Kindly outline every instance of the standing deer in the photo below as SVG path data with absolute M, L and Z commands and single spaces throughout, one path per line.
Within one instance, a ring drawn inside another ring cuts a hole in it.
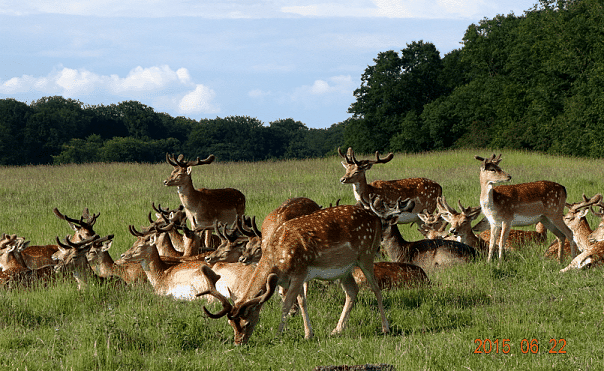
M 571 246 L 571 254 L 574 259 L 576 255 L 576 245 L 574 241 L 572 232 L 564 222 L 563 218 L 567 195 L 565 187 L 557 183 L 549 181 L 541 181 L 511 185 L 503 185 L 495 186 L 499 183 L 511 181 L 511 176 L 502 170 L 499 166 L 501 155 L 497 157 L 493 154 L 491 158 L 474 157 L 482 163 L 480 170 L 480 183 L 481 187 L 480 200 L 482 211 L 490 223 L 491 235 L 487 260 L 489 263 L 497 245 L 499 249 L 499 262 L 503 257 L 503 252 L 511 227 L 515 225 L 529 225 L 540 222 L 557 237 L 560 243 L 560 247 L 558 251 L 558 260 L 562 263 L 564 240 L 569 239 Z
M 202 161 L 198 158 L 194 161 L 184 161 L 184 157 L 181 153 L 176 159 L 173 155 L 166 154 L 166 161 L 175 168 L 164 182 L 164 186 L 176 186 L 178 194 L 188 219 L 191 224 L 193 229 L 200 227 L 212 227 L 215 220 L 224 223 L 231 224 L 235 222 L 238 215 L 243 215 L 245 212 L 245 196 L 238 190 L 232 188 L 214 189 L 195 189 L 192 182 L 191 174 L 191 170 L 193 166 L 203 165 L 212 163 L 215 158 L 212 154 Z M 206 247 L 211 243 L 210 231 L 207 231 L 205 238 Z
M 385 158 L 379 158 L 379 152 L 376 152 L 376 160 L 364 160 L 358 161 L 355 157 L 352 148 L 348 148 L 347 155 L 343 154 L 339 147 L 338 152 L 345 160 L 342 164 L 346 170 L 345 175 L 339 180 L 343 184 L 353 184 L 354 195 L 357 202 L 368 202 L 370 194 L 380 195 L 380 197 L 392 205 L 398 199 L 410 199 L 415 202 L 415 207 L 409 212 L 402 213 L 398 220 L 398 223 L 410 223 L 415 222 L 421 225 L 422 221 L 417 214 L 426 209 L 428 213 L 432 213 L 436 207 L 436 198 L 442 195 L 442 187 L 437 183 L 429 179 L 423 178 L 411 178 L 387 181 L 377 180 L 367 184 L 366 173 L 374 164 L 387 163 L 395 156 L 390 152 Z
M 282 223 L 270 237 L 262 243 L 262 256 L 243 296 L 232 306 L 226 297 L 213 293 L 223 304 L 223 308 L 216 316 L 206 310 L 206 314 L 213 318 L 219 318 L 226 315 L 235 333 L 235 345 L 243 344 L 247 342 L 259 320 L 259 312 L 264 303 L 273 295 L 277 284 L 288 289 L 282 307 L 281 320 L 278 332 L 282 332 L 286 319 L 295 299 L 297 298 L 304 322 L 305 338 L 311 338 L 313 334 L 308 315 L 305 293 L 302 289 L 304 283 L 313 279 L 331 280 L 340 279 L 340 283 L 346 295 L 346 301 L 338 323 L 332 334 L 340 334 L 344 329 L 358 292 L 358 287 L 352 275 L 354 267 L 358 266 L 363 272 L 370 287 L 376 296 L 382 323 L 382 333 L 390 331 L 383 307 L 381 293 L 374 276 L 373 260 L 379 248 L 382 225 L 380 217 L 362 207 L 356 206 L 338 206 L 317 211 Z

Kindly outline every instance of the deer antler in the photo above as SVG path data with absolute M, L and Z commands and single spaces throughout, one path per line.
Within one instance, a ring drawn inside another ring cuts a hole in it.
M 243 235 L 249 237 L 257 237 L 262 238 L 262 233 L 257 227 L 254 215 L 251 219 L 243 215 L 238 217 L 236 221 L 237 222 L 236 227 L 239 232 Z
M 187 168 L 187 167 L 200 165 L 212 163 L 215 159 L 215 156 L 213 154 L 209 155 L 206 159 L 202 160 L 198 157 L 193 161 L 184 161 L 184 154 L 180 154 L 175 160 L 174 155 L 166 154 L 166 161 L 171 165 L 176 167 L 180 167 Z
M 220 318 L 224 316 L 231 311 L 233 307 L 228 298 L 221 294 L 216 288 L 216 283 L 221 277 L 213 271 L 209 266 L 203 265 L 201 268 L 201 273 L 205 276 L 209 283 L 210 288 L 203 292 L 197 294 L 196 296 L 211 295 L 220 301 L 224 308 L 219 312 L 215 314 L 211 313 L 204 305 L 203 309 L 206 315 L 211 318 L 215 319 Z

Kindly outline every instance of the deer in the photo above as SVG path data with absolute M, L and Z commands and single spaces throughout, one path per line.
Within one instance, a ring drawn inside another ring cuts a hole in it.
M 593 211 L 592 206 L 601 202 L 601 194 L 596 194 L 590 199 L 583 193 L 581 202 L 566 204 L 568 211 L 564 216 L 564 223 L 570 228 L 573 233 L 573 237 L 579 251 L 581 252 L 585 251 L 586 246 L 590 246 L 595 240 L 591 241 L 590 238 L 593 232 L 587 220 L 586 216 L 589 210 Z M 552 258 L 557 258 L 557 252 L 559 248 L 559 241 L 554 240 L 549 246 L 545 252 L 545 257 Z M 565 254 L 570 252 L 570 242 L 566 240 L 563 249 Z
M 462 205 L 460 200 L 457 201 L 461 212 L 458 212 L 453 208 L 448 205 L 444 197 L 440 197 L 438 203 L 438 207 L 442 216 L 451 226 L 449 231 L 458 241 L 472 246 L 482 253 L 487 253 L 490 239 L 490 231 L 485 231 L 476 236 L 473 228 L 470 223 L 481 213 L 481 207 L 470 207 L 466 208 Z M 537 231 L 511 230 L 508 239 L 504 248 L 512 250 L 517 246 L 533 242 L 541 243 L 545 242 L 547 235 L 547 231 L 541 222 L 536 225 Z
M 415 205 L 414 209 L 409 212 L 403 213 L 399 218 L 398 223 L 410 223 L 415 222 L 421 225 L 422 221 L 417 214 L 425 210 L 430 214 L 436 209 L 436 198 L 442 195 L 442 187 L 437 183 L 429 179 L 423 178 L 411 178 L 387 181 L 377 180 L 367 184 L 366 173 L 374 164 L 382 164 L 391 161 L 394 156 L 392 153 L 388 153 L 385 158 L 380 158 L 379 152 L 375 152 L 376 160 L 364 160 L 358 161 L 355 157 L 354 152 L 350 146 L 344 155 L 339 147 L 338 152 L 345 161 L 341 162 L 346 170 L 344 176 L 339 180 L 343 184 L 352 184 L 355 198 L 359 202 L 369 202 L 369 194 L 376 194 L 381 196 L 385 200 L 392 204 L 398 199 L 404 199 L 409 198 L 414 201 Z
M 340 284 L 346 295 L 346 301 L 337 324 L 332 334 L 340 334 L 344 330 L 358 292 L 358 287 L 352 275 L 353 269 L 357 266 L 361 269 L 377 299 L 383 333 L 389 332 L 389 326 L 383 306 L 381 292 L 375 279 L 373 261 L 379 248 L 382 225 L 381 218 L 371 211 L 360 206 L 344 205 L 319 210 L 313 213 L 285 221 L 262 243 L 262 254 L 245 292 L 237 301 L 231 304 L 227 297 L 216 292 L 206 292 L 218 298 L 224 308 L 217 313 L 212 313 L 204 306 L 205 313 L 211 318 L 220 318 L 226 315 L 234 331 L 234 344 L 239 345 L 247 343 L 259 321 L 259 314 L 263 305 L 274 293 L 277 285 L 288 289 L 282 304 L 281 318 L 278 333 L 282 333 L 287 317 L 295 299 L 297 299 L 304 323 L 304 338 L 309 339 L 314 335 L 309 319 L 305 294 L 302 289 L 304 283 L 313 279 L 330 280 L 339 279 Z M 395 210 L 390 217 L 399 218 Z
M 73 236 L 70 237 L 71 241 L 76 242 L 87 239 L 95 235 L 93 228 L 100 213 L 94 214 L 91 217 L 87 207 L 83 211 L 82 216 L 79 220 L 71 218 L 59 212 L 58 208 L 54 208 L 53 213 L 60 219 L 67 221 L 74 232 Z M 52 255 L 56 253 L 58 249 L 58 246 L 54 244 L 50 244 L 46 245 L 31 245 L 22 251 L 21 254 L 27 266 L 32 269 L 39 268 L 48 265 L 55 264 L 55 262 L 52 258 Z
M 120 259 L 127 262 L 138 262 L 142 267 L 148 279 L 157 295 L 169 296 L 181 300 L 193 300 L 199 297 L 201 293 L 207 291 L 209 286 L 208 278 L 203 273 L 203 267 L 210 267 L 201 259 L 191 260 L 172 265 L 165 262 L 160 259 L 155 243 L 157 238 L 156 234 L 151 233 L 142 243 L 122 254 Z M 214 264 L 216 270 L 226 276 L 225 272 L 229 271 L 228 278 L 223 280 L 220 284 L 227 283 L 223 292 L 230 291 L 236 295 L 243 291 L 242 287 L 248 283 L 247 279 L 255 268 L 254 266 L 249 266 L 239 263 L 221 263 Z M 213 301 L 213 297 L 207 296 L 208 301 Z
M 604 212 L 601 211 L 604 209 L 604 204 L 601 200 L 592 206 L 598 206 L 600 211 L 595 211 L 591 206 L 590 209 L 594 215 L 600 218 L 601 220 L 596 228 L 589 236 L 589 243 L 595 243 L 600 241 L 604 241 Z
M 54 265 L 49 265 L 33 269 L 28 268 L 22 255 L 22 251 L 28 246 L 29 241 L 18 240 L 17 242 L 6 247 L 0 254 L 0 264 L 3 268 L 0 277 L 0 285 L 8 288 L 25 287 L 30 287 L 37 283 L 44 284 L 54 276 Z
M 212 227 L 215 221 L 231 224 L 235 222 L 237 215 L 243 215 L 245 212 L 245 196 L 240 191 L 233 188 L 213 189 L 195 189 L 191 177 L 191 170 L 193 166 L 203 165 L 212 163 L 215 159 L 214 155 L 209 155 L 205 160 L 200 160 L 199 157 L 194 161 L 185 161 L 182 154 L 177 158 L 167 153 L 166 158 L 167 163 L 173 166 L 173 170 L 170 175 L 164 182 L 164 186 L 176 186 L 178 194 L 185 211 L 187 217 L 193 229 L 200 227 Z M 211 242 L 210 232 L 207 232 L 205 238 L 205 246 L 209 246 Z
M 237 221 L 237 226 L 233 226 L 233 228 L 229 228 L 224 224 L 215 221 L 214 227 L 216 234 L 220 239 L 221 243 L 216 250 L 206 255 L 204 259 L 207 264 L 212 265 L 218 262 L 224 262 L 231 263 L 238 262 L 249 239 L 248 237 L 239 233 L 236 227 L 240 225 L 242 216 Z
M 279 225 L 288 220 L 301 216 L 310 214 L 322 208 L 314 201 L 305 197 L 297 197 L 288 199 L 266 216 L 262 224 L 262 230 L 258 230 L 254 216 L 249 224 L 251 228 L 246 228 L 245 223 L 238 223 L 237 227 L 240 232 L 248 237 L 249 239 L 239 261 L 245 263 L 258 262 L 261 256 L 261 245 L 263 238 L 268 239 L 272 233 L 276 230 Z
M 91 238 L 77 242 L 72 242 L 68 235 L 62 242 L 57 236 L 56 239 L 59 249 L 52 257 L 59 261 L 54 268 L 55 272 L 72 273 L 78 285 L 78 291 L 89 286 L 92 277 L 101 284 L 106 284 L 115 281 L 97 276 L 89 265 L 87 255 L 88 251 L 95 246 L 100 246 L 105 242 L 113 239 L 114 235 L 108 235 L 102 238 L 98 235 L 91 236 Z
M 501 154 L 497 157 L 493 154 L 490 158 L 474 157 L 482 163 L 480 169 L 480 204 L 484 215 L 489 221 L 491 232 L 487 262 L 491 261 L 494 251 L 498 247 L 499 262 L 503 261 L 503 253 L 512 225 L 529 225 L 540 222 L 557 237 L 560 243 L 560 247 L 558 251 L 558 259 L 561 264 L 563 257 L 563 246 L 566 239 L 570 241 L 572 258 L 576 257 L 576 245 L 574 241 L 572 232 L 564 222 L 563 218 L 567 195 L 566 188 L 560 184 L 550 181 L 540 181 L 518 184 L 496 185 L 511 180 L 511 176 L 500 168 Z
M 426 239 L 415 241 L 406 241 L 401 234 L 397 226 L 396 221 L 391 221 L 383 224 L 382 239 L 382 247 L 391 261 L 395 262 L 408 263 L 416 265 L 420 267 L 425 271 L 431 271 L 456 264 L 464 264 L 474 260 L 477 256 L 477 252 L 475 248 L 466 244 L 454 240 L 440 239 Z M 375 198 L 369 205 L 370 209 L 377 213 L 381 213 L 388 210 L 389 206 L 384 203 L 380 206 L 380 198 Z
M 430 280 L 422 268 L 414 264 L 398 262 L 374 262 L 374 275 L 380 290 L 403 288 L 411 288 L 430 284 Z M 361 287 L 367 286 L 367 281 L 361 269 L 356 267 L 353 272 L 353 277 L 356 283 Z
M 103 278 L 108 278 L 113 276 L 118 277 L 128 284 L 132 284 L 142 282 L 147 282 L 147 277 L 143 270 L 141 265 L 137 263 L 126 262 L 122 264 L 116 264 L 109 253 L 109 249 L 111 248 L 113 241 L 110 240 L 99 246 L 93 245 L 86 254 L 89 266 L 96 275 Z
M 440 213 L 434 214 L 430 214 L 425 209 L 422 213 L 418 213 L 418 217 L 422 220 L 422 224 L 418 226 L 418 231 L 427 239 L 444 239 L 455 240 L 455 237 L 450 235 L 446 228 L 448 224 L 442 217 Z

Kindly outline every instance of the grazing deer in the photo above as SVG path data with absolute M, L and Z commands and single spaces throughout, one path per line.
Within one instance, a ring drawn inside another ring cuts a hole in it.
M 262 254 L 261 249 L 262 240 L 270 238 L 270 235 L 285 221 L 301 216 L 310 214 L 322 208 L 314 201 L 305 197 L 289 198 L 277 208 L 267 215 L 262 224 L 262 229 L 260 232 L 256 225 L 254 216 L 250 222 L 251 229 L 245 229 L 245 223 L 238 223 L 238 228 L 241 233 L 249 237 L 249 240 L 241 256 L 239 261 L 245 263 L 258 262 Z
M 396 224 L 391 222 L 383 224 L 382 239 L 382 246 L 391 260 L 395 262 L 410 263 L 419 266 L 425 271 L 430 271 L 456 264 L 463 264 L 475 259 L 477 255 L 476 248 L 454 240 L 440 239 L 426 239 L 410 242 L 405 240 L 401 234 Z M 375 201 L 370 204 L 371 209 L 380 212 L 377 207 L 378 203 Z
M 353 184 L 355 199 L 359 202 L 368 202 L 370 194 L 380 195 L 382 199 L 392 204 L 399 199 L 410 199 L 415 202 L 415 207 L 409 212 L 403 213 L 399 218 L 398 223 L 410 223 L 415 222 L 421 225 L 422 221 L 417 214 L 426 209 L 428 213 L 432 213 L 436 207 L 436 198 L 442 195 L 442 187 L 437 183 L 429 179 L 423 178 L 411 178 L 387 181 L 377 180 L 368 184 L 366 178 L 366 172 L 375 164 L 386 163 L 393 159 L 394 154 L 390 153 L 384 158 L 379 158 L 379 152 L 376 152 L 376 160 L 365 160 L 357 161 L 354 155 L 352 148 L 348 148 L 347 155 L 343 154 L 339 147 L 338 152 L 345 160 L 342 164 L 346 170 L 345 175 L 339 180 L 343 184 Z
M 390 330 L 383 307 L 381 293 L 374 276 L 373 261 L 379 247 L 382 221 L 375 213 L 358 206 L 338 206 L 317 211 L 282 223 L 269 238 L 262 243 L 262 256 L 243 296 L 232 305 L 227 298 L 215 292 L 209 292 L 218 298 L 223 305 L 223 309 L 216 315 L 206 312 L 211 318 L 219 318 L 226 315 L 235 333 L 235 345 L 247 343 L 259 319 L 259 313 L 262 306 L 273 294 L 277 285 L 288 289 L 282 307 L 281 320 L 278 332 L 282 332 L 286 319 L 295 299 L 297 298 L 304 322 L 305 338 L 311 338 L 313 334 L 308 315 L 305 292 L 302 290 L 304 282 L 314 279 L 330 280 L 339 279 L 346 296 L 346 301 L 338 323 L 332 334 L 340 334 L 344 329 L 358 292 L 358 287 L 352 275 L 353 267 L 358 266 L 363 272 L 369 285 L 376 296 L 384 334 Z
M 374 262 L 374 275 L 380 290 L 414 287 L 431 284 L 424 270 L 420 267 L 413 264 L 397 262 Z M 366 279 L 360 268 L 356 267 L 353 272 L 353 276 L 358 286 L 367 286 Z
M 499 262 L 503 257 L 503 252 L 511 227 L 515 225 L 529 225 L 540 222 L 555 235 L 560 242 L 560 248 L 558 252 L 558 260 L 562 263 L 564 240 L 569 239 L 571 246 L 571 254 L 574 259 L 576 255 L 576 248 L 572 232 L 563 221 L 563 217 L 567 194 L 565 187 L 557 183 L 549 181 L 541 181 L 511 185 L 503 185 L 495 186 L 499 183 L 510 181 L 511 176 L 498 167 L 502 157 L 494 155 L 490 158 L 483 158 L 479 156 L 474 157 L 482 163 L 480 170 L 480 183 L 481 187 L 480 200 L 482 211 L 490 223 L 491 235 L 487 260 L 490 262 L 496 247 L 499 246 Z
M 191 173 L 192 167 L 212 163 L 215 158 L 212 154 L 204 160 L 184 161 L 182 153 L 176 158 L 172 155 L 166 154 L 166 161 L 175 168 L 164 182 L 164 186 L 176 186 L 178 194 L 188 219 L 193 229 L 200 227 L 212 227 L 215 221 L 231 224 L 235 222 L 237 215 L 243 215 L 245 212 L 245 196 L 238 190 L 232 188 L 216 189 L 195 189 L 192 182 Z M 211 242 L 210 231 L 205 236 L 205 246 L 210 246 Z

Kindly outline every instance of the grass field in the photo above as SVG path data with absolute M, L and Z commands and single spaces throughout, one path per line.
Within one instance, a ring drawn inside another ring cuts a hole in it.
M 226 319 L 214 320 L 204 317 L 201 302 L 181 302 L 154 295 L 148 284 L 125 288 L 91 287 L 80 292 L 68 277 L 49 286 L 25 291 L 0 291 L 0 369 L 21 370 L 164 370 L 311 370 L 318 365 L 391 364 L 398 370 L 527 370 L 538 369 L 577 370 L 602 369 L 604 362 L 601 346 L 604 317 L 604 271 L 600 268 L 559 274 L 560 264 L 541 257 L 547 245 L 529 245 L 520 251 L 508 253 L 501 267 L 481 261 L 429 274 L 433 287 L 419 289 L 386 291 L 383 295 L 392 333 L 382 336 L 375 296 L 368 290 L 361 291 L 345 332 L 336 338 L 329 335 L 336 324 L 345 299 L 338 285 L 312 281 L 309 292 L 309 311 L 316 338 L 304 341 L 301 317 L 290 318 L 285 333 L 276 337 L 280 313 L 280 300 L 272 298 L 263 308 L 260 322 L 247 346 L 233 346 L 233 332 Z M 112 255 L 116 258 L 136 240 L 127 230 L 127 225 L 145 226 L 152 201 L 173 209 L 180 204 L 175 189 L 162 186 L 172 167 L 163 163 L 151 165 L 133 164 L 103 164 L 54 166 L 0 167 L 0 232 L 19 234 L 35 244 L 48 244 L 71 233 L 67 224 L 53 215 L 53 207 L 72 217 L 79 217 L 84 207 L 100 215 L 94 228 L 99 235 L 115 234 Z M 247 213 L 260 220 L 289 197 L 307 196 L 325 207 L 339 199 L 346 205 L 354 202 L 351 186 L 338 183 L 344 172 L 339 156 L 316 160 L 254 163 L 217 163 L 193 169 L 194 186 L 210 188 L 233 187 L 242 191 L 247 197 Z M 478 170 L 480 164 L 473 155 L 489 156 L 491 152 L 454 151 L 416 155 L 397 154 L 390 163 L 373 167 L 368 173 L 368 180 L 428 177 L 440 183 L 450 205 L 456 205 L 459 198 L 465 206 L 477 206 L 479 193 Z M 568 190 L 568 202 L 578 202 L 584 192 L 588 197 L 602 190 L 602 160 L 566 158 L 523 152 L 504 152 L 501 167 L 512 175 L 512 183 L 546 179 L 563 184 Z M 421 238 L 414 226 L 400 226 L 403 236 L 410 241 Z M 589 215 L 590 224 L 595 227 L 596 219 Z

